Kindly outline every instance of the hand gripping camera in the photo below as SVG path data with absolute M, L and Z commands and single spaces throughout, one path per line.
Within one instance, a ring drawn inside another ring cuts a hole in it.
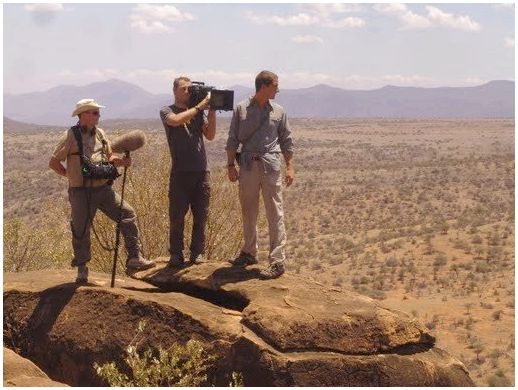
M 211 110 L 233 111 L 234 91 L 230 90 L 221 90 L 211 86 L 206 86 L 204 82 L 193 81 L 189 87 L 190 97 L 189 107 L 194 107 L 204 99 L 210 91 L 210 98 L 209 103 Z

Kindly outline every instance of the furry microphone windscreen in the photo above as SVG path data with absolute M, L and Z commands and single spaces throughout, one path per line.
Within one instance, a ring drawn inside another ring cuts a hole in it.
M 134 151 L 140 148 L 146 144 L 147 140 L 145 133 L 141 130 L 135 130 L 120 136 L 112 140 L 111 143 L 112 152 L 117 153 L 121 153 Z

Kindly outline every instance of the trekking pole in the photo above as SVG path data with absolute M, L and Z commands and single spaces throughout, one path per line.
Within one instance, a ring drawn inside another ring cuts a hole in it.
M 121 194 L 121 200 L 117 222 L 116 229 L 116 239 L 115 244 L 114 257 L 112 271 L 111 284 L 111 288 L 115 287 L 114 286 L 116 270 L 118 254 L 118 250 L 120 241 L 120 225 L 122 217 L 122 210 L 124 198 L 124 194 L 125 184 L 126 179 L 127 167 L 124 167 L 123 180 Z M 129 157 L 130 153 L 129 151 L 125 151 L 125 157 Z

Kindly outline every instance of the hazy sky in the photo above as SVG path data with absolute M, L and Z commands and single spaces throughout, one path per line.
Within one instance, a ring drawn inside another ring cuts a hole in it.
M 134 83 L 152 92 L 169 93 L 172 78 L 180 74 L 185 74 L 212 85 L 226 87 L 239 84 L 251 87 L 256 73 L 264 68 L 279 73 L 281 88 L 298 88 L 323 83 L 350 89 L 372 89 L 386 85 L 439 86 L 477 85 L 495 79 L 514 80 L 514 5 L 510 4 L 279 4 L 180 4 L 5 4 L 3 9 L 4 35 L 4 93 L 19 93 L 43 90 L 62 84 L 82 85 L 115 77 Z

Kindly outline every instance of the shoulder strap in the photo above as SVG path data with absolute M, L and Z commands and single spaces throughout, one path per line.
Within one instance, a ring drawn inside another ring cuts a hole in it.
M 78 146 L 78 152 L 81 163 L 81 166 L 83 163 L 83 155 L 84 157 L 83 149 L 83 145 L 80 126 L 75 125 L 70 129 L 72 130 Z
M 77 143 L 78 147 L 80 162 L 80 168 L 82 172 L 84 162 L 83 145 L 81 133 L 81 129 L 79 125 L 76 125 L 71 128 L 72 130 Z M 81 173 L 82 181 L 83 179 L 82 187 L 85 187 L 85 179 Z

